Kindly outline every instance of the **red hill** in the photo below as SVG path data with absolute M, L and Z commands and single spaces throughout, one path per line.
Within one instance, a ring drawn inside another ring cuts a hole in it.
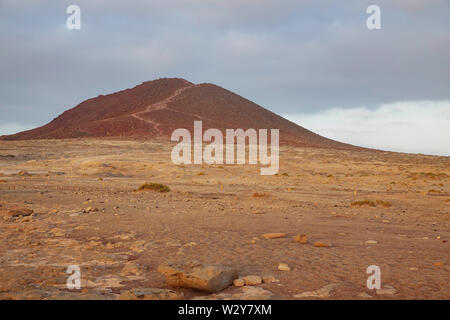
M 356 147 L 325 138 L 299 126 L 236 94 L 213 84 L 201 84 L 195 85 L 183 79 L 174 78 L 168 79 L 164 78 L 143 83 L 133 88 L 107 95 L 103 95 L 84 101 L 77 106 L 65 112 L 44 126 L 12 135 L 0 137 L 5 140 L 52 139 L 91 137 L 153 138 L 158 137 L 170 137 L 172 131 L 178 128 L 193 130 L 193 121 L 202 119 L 204 131 L 209 128 L 217 128 L 225 132 L 225 129 L 249 128 L 262 129 L 280 129 L 280 144 L 285 144 L 301 146 L 322 147 L 341 149 L 352 149 Z

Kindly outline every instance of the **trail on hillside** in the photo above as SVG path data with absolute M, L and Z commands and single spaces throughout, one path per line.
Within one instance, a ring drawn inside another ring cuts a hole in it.
M 172 101 L 185 90 L 194 86 L 196 85 L 189 84 L 186 86 L 175 90 L 173 94 L 165 99 L 147 106 L 145 110 L 130 115 L 137 119 L 153 125 L 154 129 L 161 135 L 159 136 L 163 136 L 164 134 L 159 127 L 160 127 L 161 123 L 159 123 L 153 120 L 142 117 L 143 114 L 149 113 L 157 110 L 166 109 L 169 103 Z
M 130 115 L 137 119 L 153 125 L 154 129 L 158 132 L 160 136 L 164 136 L 164 134 L 160 128 L 161 123 L 154 121 L 156 120 L 149 119 L 149 114 L 155 111 L 164 109 L 183 114 L 192 116 L 197 118 L 200 120 L 208 120 L 213 122 L 217 122 L 217 120 L 201 116 L 197 114 L 189 113 L 177 110 L 169 107 L 168 104 L 173 101 L 183 92 L 188 89 L 196 87 L 196 86 L 186 81 L 186 86 L 178 89 L 174 91 L 174 93 L 165 99 L 152 104 L 148 105 L 144 111 L 137 112 Z M 142 115 L 146 114 L 145 119 Z

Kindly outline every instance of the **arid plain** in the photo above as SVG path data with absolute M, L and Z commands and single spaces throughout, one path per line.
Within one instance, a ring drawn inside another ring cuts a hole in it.
M 121 299 L 138 298 L 173 299 L 211 298 L 216 299 L 450 299 L 450 268 L 449 259 L 450 157 L 443 157 L 367 151 L 344 151 L 316 148 L 280 147 L 280 172 L 273 176 L 260 176 L 258 167 L 253 165 L 173 165 L 170 159 L 171 145 L 164 140 L 138 141 L 99 139 L 70 139 L 65 140 L 1 141 L 0 146 L 0 299 Z M 220 292 L 211 294 L 190 289 L 169 287 L 163 275 L 157 271 L 158 266 L 169 261 L 194 261 L 233 266 L 241 276 L 255 275 L 264 279 L 263 283 L 238 287 L 232 285 Z M 78 264 L 81 271 L 81 289 L 66 289 L 67 267 Z M 369 290 L 366 286 L 369 265 L 380 266 L 382 290 Z M 171 192 L 137 190 L 144 182 L 156 182 L 170 186 Z M 266 239 L 262 236 L 269 233 L 282 233 L 278 238 Z M 287 264 L 289 270 L 279 270 L 280 264 Z

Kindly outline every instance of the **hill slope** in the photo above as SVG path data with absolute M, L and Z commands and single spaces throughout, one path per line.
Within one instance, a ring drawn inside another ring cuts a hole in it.
M 289 121 L 234 93 L 213 84 L 200 84 L 196 85 L 183 79 L 173 78 L 168 79 L 164 78 L 143 83 L 133 88 L 86 100 L 75 107 L 66 111 L 49 123 L 41 127 L 0 138 L 6 140 L 45 139 L 56 139 L 86 137 L 109 137 L 142 138 L 169 137 L 176 128 L 186 128 L 192 132 L 194 120 L 203 120 L 203 130 L 210 128 L 216 128 L 225 133 L 225 129 L 249 128 L 262 129 L 280 129 L 280 143 L 299 146 L 323 147 L 341 149 L 355 149 L 356 147 L 322 137 Z

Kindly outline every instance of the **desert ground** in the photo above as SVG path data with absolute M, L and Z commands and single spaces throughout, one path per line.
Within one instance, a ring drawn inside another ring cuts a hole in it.
M 450 195 L 450 158 L 385 152 L 351 151 L 311 148 L 280 147 L 280 172 L 273 176 L 261 176 L 256 165 L 174 165 L 170 159 L 171 145 L 164 141 L 142 141 L 72 139 L 66 140 L 0 141 L 0 299 L 130 299 L 135 298 L 180 299 L 450 299 L 449 231 Z M 241 277 L 251 275 L 264 278 L 263 284 L 233 285 L 213 294 L 187 288 L 171 288 L 157 268 L 168 261 L 220 264 L 235 268 Z M 81 272 L 81 289 L 68 289 L 66 269 L 71 265 L 79 265 Z M 369 265 L 379 266 L 381 273 L 381 290 L 366 288 Z M 137 189 L 147 181 L 168 185 L 170 192 Z M 282 233 L 279 237 L 266 239 L 263 234 Z M 280 264 L 287 264 L 288 268 L 279 268 Z

